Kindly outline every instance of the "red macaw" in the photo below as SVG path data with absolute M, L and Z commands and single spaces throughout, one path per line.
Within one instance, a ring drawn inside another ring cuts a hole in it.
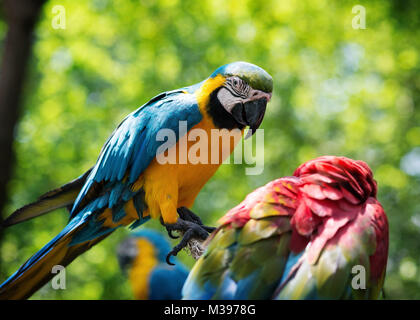
M 220 221 L 220 226 L 206 241 L 207 249 L 192 269 L 183 289 L 183 299 L 377 299 L 383 286 L 388 254 L 388 223 L 384 210 L 376 198 L 377 185 L 367 164 L 361 161 L 355 161 L 344 157 L 324 156 L 303 164 L 294 172 L 294 176 L 275 180 L 249 194 L 242 203 L 230 210 Z

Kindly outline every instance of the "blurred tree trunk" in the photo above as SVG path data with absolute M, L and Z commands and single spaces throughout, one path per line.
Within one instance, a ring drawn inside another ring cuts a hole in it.
M 0 223 L 4 215 L 3 210 L 8 197 L 7 192 L 7 185 L 11 175 L 14 161 L 13 144 L 15 127 L 18 121 L 20 114 L 20 106 L 22 99 L 22 92 L 28 60 L 30 56 L 33 40 L 33 31 L 41 9 L 46 0 L 1 0 L 3 14 L 8 25 L 8 29 L 4 44 L 0 72 L 0 182 Z M 2 236 L 2 231 L 0 227 L 0 243 Z

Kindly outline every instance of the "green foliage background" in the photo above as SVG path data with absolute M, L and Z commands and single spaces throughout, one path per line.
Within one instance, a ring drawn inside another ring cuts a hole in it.
M 258 157 L 264 156 L 264 173 L 256 176 L 245 176 L 244 165 L 223 165 L 199 196 L 193 209 L 213 225 L 222 214 L 242 200 L 247 193 L 274 178 L 291 174 L 300 163 L 324 154 L 342 155 L 366 161 L 372 168 L 379 186 L 379 198 L 387 212 L 390 224 L 390 254 L 385 288 L 388 298 L 420 299 L 420 143 L 419 4 L 414 1 L 373 1 L 365 2 L 313 0 L 286 1 L 172 0 L 94 0 L 88 1 L 52 0 L 47 2 L 36 32 L 36 41 L 24 98 L 24 112 L 16 133 L 15 147 L 17 160 L 14 176 L 10 184 L 10 202 L 6 209 L 6 215 L 45 192 L 78 176 L 93 165 L 105 140 L 126 115 L 158 93 L 199 82 L 220 65 L 237 60 L 249 61 L 266 69 L 274 77 L 274 94 L 262 126 L 265 131 L 264 149 L 258 149 Z M 33 298 L 64 299 L 128 299 L 132 297 L 128 283 L 119 270 L 114 248 L 129 232 L 121 229 L 67 267 L 67 289 L 55 291 L 48 284 Z M 66 223 L 67 212 L 59 211 L 8 229 L 1 245 L 1 281 L 15 271 L 26 259 L 58 233 Z M 352 6 L 362 4 L 366 9 L 366 30 L 352 29 Z M 54 5 L 63 5 L 66 11 L 66 29 L 52 29 Z M 6 28 L 5 22 L 0 20 L 0 39 L 4 39 Z M 189 266 L 194 261 L 183 252 L 179 256 Z M 160 227 L 155 223 L 147 223 L 153 227 Z

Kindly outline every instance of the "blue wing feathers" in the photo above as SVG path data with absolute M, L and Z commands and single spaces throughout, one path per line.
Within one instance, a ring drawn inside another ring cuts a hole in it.
M 161 94 L 157 96 L 125 118 L 109 138 L 103 147 L 96 163 L 92 169 L 74 203 L 67 226 L 53 239 L 34 255 L 17 271 L 2 284 L 0 288 L 3 288 L 23 275 L 37 263 L 42 261 L 48 253 L 58 245 L 60 241 L 69 239 L 69 246 L 78 244 L 98 238 L 111 232 L 116 228 L 103 227 L 103 220 L 97 219 L 106 207 L 111 208 L 114 221 L 118 222 L 125 216 L 124 203 L 132 198 L 137 211 L 142 213 L 145 207 L 143 189 L 133 193 L 131 185 L 147 167 L 156 155 L 157 148 L 164 142 L 155 140 L 159 130 L 164 128 L 173 130 L 178 133 L 179 121 L 187 121 L 188 129 L 200 122 L 202 117 L 194 95 L 184 93 L 178 90 Z M 129 228 L 135 228 L 150 219 L 141 215 Z M 129 179 L 124 181 L 125 175 L 129 175 Z M 99 192 L 96 187 L 100 187 Z M 85 198 L 89 192 L 89 197 Z
M 156 136 L 160 129 L 171 129 L 175 132 L 178 140 L 179 121 L 187 121 L 187 131 L 201 121 L 202 117 L 194 95 L 182 93 L 182 91 L 173 91 L 157 96 L 125 118 L 105 144 L 96 164 L 87 179 L 74 204 L 72 211 L 72 217 L 76 214 L 80 203 L 95 183 L 106 182 L 114 182 L 109 200 L 109 207 L 113 207 L 122 196 L 125 201 L 134 195 L 129 189 L 129 185 L 136 181 L 140 175 L 147 167 L 156 155 L 158 148 L 163 142 L 156 140 Z M 128 184 L 121 181 L 129 173 Z
M 57 243 L 67 235 L 74 230 L 79 227 L 85 222 L 84 219 L 78 219 L 76 218 L 71 221 L 58 235 L 49 242 L 40 250 L 35 254 L 26 262 L 13 274 L 5 281 L 0 285 L 0 289 L 11 282 L 16 280 L 35 264 L 39 261 L 52 250 Z
M 290 252 L 288 258 L 286 262 L 286 265 L 280 282 L 281 285 L 288 277 L 289 276 L 292 269 L 297 263 L 304 253 L 304 251 L 301 252 L 296 254 L 292 252 Z
M 114 222 L 120 221 L 125 215 L 124 208 L 118 206 L 133 198 L 135 207 L 141 214 L 145 208 L 143 190 L 132 192 L 131 185 L 147 167 L 155 156 L 158 148 L 162 142 L 155 139 L 159 130 L 163 128 L 174 130 L 178 138 L 179 121 L 187 121 L 187 131 L 201 121 L 202 117 L 194 96 L 180 92 L 172 92 L 155 98 L 148 103 L 126 117 L 108 140 L 102 151 L 94 168 L 89 176 L 74 205 L 72 214 L 78 214 L 75 209 L 93 185 L 97 183 L 106 182 L 102 190 L 107 190 L 100 196 L 81 209 L 80 214 L 87 211 L 97 212 L 107 207 L 112 209 Z M 90 222 L 78 236 L 77 242 L 90 240 L 102 234 L 102 222 L 92 218 Z M 147 220 L 140 215 L 139 222 L 132 225 L 133 229 Z M 129 173 L 128 181 L 122 179 Z

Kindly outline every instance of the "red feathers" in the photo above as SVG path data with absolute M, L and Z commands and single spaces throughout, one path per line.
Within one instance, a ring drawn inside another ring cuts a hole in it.
M 249 220 L 254 208 L 267 203 L 276 210 L 272 215 L 287 215 L 291 217 L 292 237 L 290 244 L 290 249 L 295 252 L 300 252 L 311 242 L 307 250 L 309 262 L 314 264 L 327 244 L 338 242 L 351 246 L 353 236 L 358 235 L 368 228 L 372 228 L 372 239 L 365 240 L 377 242 L 373 246 L 376 250 L 370 254 L 371 268 L 371 277 L 378 278 L 382 276 L 386 266 L 388 247 L 388 225 L 386 216 L 380 204 L 376 199 L 377 186 L 370 169 L 366 163 L 349 159 L 344 157 L 325 156 L 307 162 L 300 166 L 294 173 L 294 177 L 281 178 L 273 181 L 249 194 L 243 202 L 228 212 L 220 221 L 224 225 L 229 224 L 235 228 L 242 227 Z
M 371 171 L 367 164 L 362 161 L 356 161 L 345 157 L 325 156 L 307 162 L 302 165 L 295 171 L 294 175 L 300 178 L 305 183 L 315 185 L 319 185 L 322 189 L 322 194 L 317 194 L 323 199 L 328 198 L 332 200 L 337 200 L 343 197 L 352 203 L 356 204 L 364 201 L 369 197 L 376 197 L 377 188 Z M 329 192 L 336 194 L 329 198 Z M 339 196 L 339 198 L 334 197 Z

